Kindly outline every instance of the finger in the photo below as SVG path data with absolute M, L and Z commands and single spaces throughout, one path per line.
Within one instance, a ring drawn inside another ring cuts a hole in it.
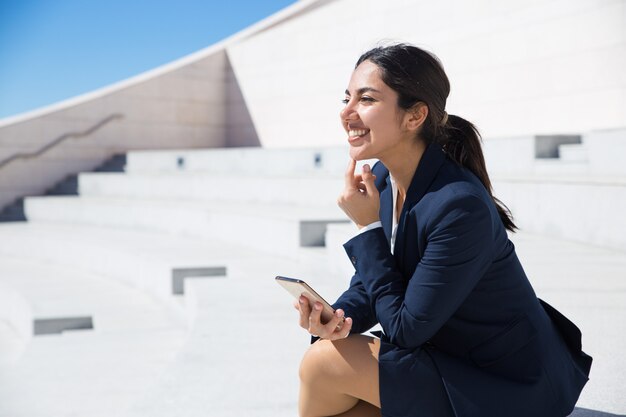
M 313 307 L 311 311 L 309 316 L 308 331 L 312 334 L 316 334 L 322 336 L 321 332 L 323 328 L 321 321 L 322 304 L 318 302 L 314 302 Z
M 337 334 L 338 329 L 341 327 L 340 324 L 343 320 L 343 312 L 335 312 L 332 318 L 326 323 L 319 329 L 317 334 L 321 337 L 327 339 L 333 340 L 334 338 L 333 336 Z
M 335 330 L 328 338 L 330 340 L 335 340 L 342 339 L 348 337 L 351 331 L 353 322 L 351 318 L 346 318 L 341 322 L 341 327 Z
M 335 327 L 335 331 L 339 331 L 344 325 L 345 321 L 345 314 L 343 310 L 341 309 L 337 309 L 334 314 L 338 319 L 337 325 Z
M 298 300 L 300 313 L 300 326 L 305 329 L 308 329 L 310 324 L 309 319 L 311 311 L 310 304 L 307 298 L 301 295 Z
M 343 326 L 340 330 L 340 332 L 342 336 L 342 338 L 345 338 L 349 336 L 352 326 L 353 321 L 352 320 L 351 318 L 346 318 Z
M 374 181 L 376 177 L 371 171 L 370 165 L 366 164 L 363 167 L 363 172 L 362 176 L 363 180 L 363 185 L 364 183 L 368 195 L 377 195 L 378 193 Z
M 352 188 L 356 185 L 354 173 L 355 173 L 356 164 L 356 160 L 352 159 L 351 158 L 347 168 L 345 172 L 345 184 L 346 188 Z

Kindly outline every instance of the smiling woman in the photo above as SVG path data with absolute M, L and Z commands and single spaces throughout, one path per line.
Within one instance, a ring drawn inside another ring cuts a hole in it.
M 521 266 L 506 232 L 516 228 L 509 210 L 493 196 L 476 128 L 469 122 L 444 110 L 451 86 L 440 63 L 434 55 L 411 45 L 400 44 L 372 49 L 360 57 L 350 79 L 340 117 L 350 145 L 350 162 L 346 171 L 345 188 L 337 202 L 360 229 L 359 234 L 344 245 L 355 270 L 350 286 L 334 304 L 335 316 L 327 322 L 320 320 L 321 306 L 299 299 L 300 325 L 319 338 L 306 353 L 301 364 L 300 417 L 348 416 L 564 417 L 572 411 L 589 374 L 592 359 L 581 350 L 581 335 L 577 327 L 545 302 L 538 299 Z M 356 160 L 379 158 L 374 168 L 364 165 L 362 173 L 355 173 Z M 378 339 L 360 334 L 379 322 L 383 330 Z

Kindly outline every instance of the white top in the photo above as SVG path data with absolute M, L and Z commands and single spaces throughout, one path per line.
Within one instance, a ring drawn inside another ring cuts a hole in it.
M 398 191 L 396 183 L 394 178 L 390 174 L 389 176 L 391 184 L 392 189 L 393 203 L 392 208 L 393 206 L 392 223 L 392 229 L 390 243 L 391 252 L 393 255 L 394 251 L 398 225 L 397 210 Z

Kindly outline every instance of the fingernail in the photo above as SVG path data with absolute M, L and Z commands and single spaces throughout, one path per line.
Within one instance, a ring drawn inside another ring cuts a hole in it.
M 366 173 L 369 173 L 370 171 L 370 166 L 367 164 L 366 163 L 363 167 L 363 171 Z
M 304 297 L 300 296 L 302 297 L 299 297 L 299 302 L 300 304 L 304 304 Z
M 321 304 L 316 303 L 315 305 L 315 309 L 317 310 L 321 310 L 322 308 Z

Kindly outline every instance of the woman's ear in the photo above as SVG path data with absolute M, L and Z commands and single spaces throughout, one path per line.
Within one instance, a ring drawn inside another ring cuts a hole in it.
M 405 124 L 406 128 L 410 131 L 418 131 L 427 119 L 428 114 L 429 110 L 427 105 L 423 102 L 418 102 L 406 112 Z

